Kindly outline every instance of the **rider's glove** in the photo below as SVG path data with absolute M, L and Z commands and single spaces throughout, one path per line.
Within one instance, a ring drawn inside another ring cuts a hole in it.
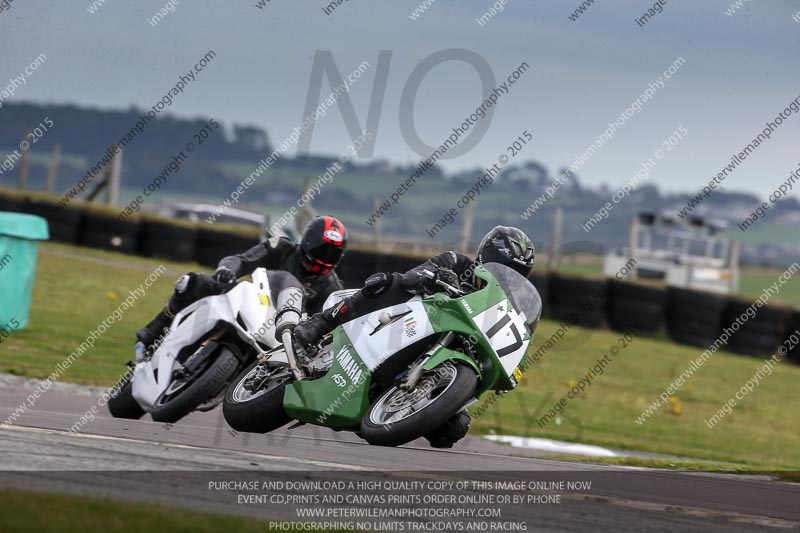
M 414 269 L 403 275 L 401 279 L 401 286 L 406 290 L 415 294 L 433 294 L 445 290 L 436 282 L 439 280 L 454 286 L 458 287 L 458 277 L 452 270 L 445 268 L 439 268 L 435 271 L 431 271 L 427 269 L 418 270 Z
M 228 268 L 223 266 L 218 268 L 214 274 L 213 279 L 219 283 L 227 285 L 235 283 L 236 279 L 236 275 L 232 270 Z
M 295 327 L 293 332 L 295 341 L 306 351 L 308 351 L 318 344 L 322 337 L 332 329 L 330 324 L 323 313 L 317 313 L 305 321 Z
M 451 270 L 447 268 L 441 268 L 437 270 L 435 281 L 441 281 L 447 284 L 456 288 L 459 288 L 459 279 L 457 275 Z M 442 290 L 443 288 L 437 284 L 437 290 Z

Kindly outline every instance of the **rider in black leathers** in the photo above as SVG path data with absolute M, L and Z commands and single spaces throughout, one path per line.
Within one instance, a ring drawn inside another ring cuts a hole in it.
M 240 254 L 222 258 L 213 276 L 202 273 L 190 273 L 182 276 L 175 282 L 175 291 L 161 312 L 147 325 L 136 333 L 137 340 L 145 349 L 150 347 L 171 323 L 174 315 L 201 298 L 224 293 L 235 285 L 237 278 L 250 274 L 257 268 L 286 271 L 294 275 L 304 287 L 306 308 L 310 314 L 320 311 L 324 302 L 331 293 L 345 287 L 334 270 L 341 259 L 346 247 L 348 235 L 346 228 L 338 219 L 328 216 L 321 216 L 313 219 L 305 229 L 300 243 L 295 243 L 287 238 L 272 238 Z
M 468 293 L 477 290 L 479 281 L 474 275 L 475 265 L 492 262 L 503 264 L 528 277 L 535 259 L 535 252 L 532 242 L 521 230 L 512 227 L 496 226 L 482 240 L 478 248 L 476 262 L 457 252 L 449 251 L 432 258 L 403 274 L 378 273 L 369 277 L 360 291 L 345 299 L 332 308 L 316 314 L 295 328 L 294 335 L 297 342 L 307 349 L 316 345 L 324 335 L 344 323 L 379 309 L 406 302 L 412 294 L 431 294 L 442 290 L 435 280 L 441 280 Z M 465 436 L 469 428 L 470 418 L 465 410 L 453 416 L 444 426 L 425 436 L 433 447 L 448 448 Z

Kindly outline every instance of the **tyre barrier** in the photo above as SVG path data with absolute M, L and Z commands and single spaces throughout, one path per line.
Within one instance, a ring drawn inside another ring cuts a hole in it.
M 608 300 L 608 321 L 611 328 L 616 331 L 625 332 L 634 330 L 648 336 L 652 336 L 659 332 L 665 320 L 667 307 L 667 291 L 661 287 L 655 287 L 629 282 L 612 281 L 610 284 Z
M 800 342 L 796 342 L 800 333 L 796 333 L 800 328 L 800 311 L 794 310 L 790 312 L 785 330 L 783 341 L 788 350 L 786 357 L 787 360 L 795 364 L 800 364 Z
M 54 203 L 43 201 L 34 198 L 30 198 L 25 201 L 23 209 L 25 213 L 41 216 L 47 220 L 49 226 L 50 236 L 51 240 L 58 242 L 69 244 L 77 244 L 79 241 L 83 211 L 69 206 L 61 207 Z
M 546 274 L 536 273 L 532 273 L 529 277 L 529 279 L 537 290 L 541 298 L 542 304 L 542 316 L 550 316 L 549 295 L 549 278 Z
M 138 240 L 140 224 L 139 220 L 130 219 L 119 222 L 115 219 L 113 214 L 98 212 L 90 210 L 84 210 L 81 220 L 78 243 L 84 246 L 114 251 L 129 254 L 136 254 L 138 247 Z
M 0 212 L 23 212 L 24 208 L 24 199 L 14 196 L 0 194 Z
M 666 322 L 668 334 L 673 341 L 693 346 L 706 348 L 710 345 L 720 336 L 728 298 L 717 294 L 702 292 L 681 288 L 669 287 L 667 291 L 667 303 Z
M 789 310 L 778 307 L 766 306 L 756 310 L 755 316 L 745 315 L 746 321 L 740 321 L 741 325 L 729 339 L 727 349 L 736 353 L 755 356 L 769 356 L 774 354 L 784 335 L 784 325 L 787 321 Z M 737 318 L 741 317 L 754 302 L 737 299 L 730 299 L 727 305 L 724 318 L 723 326 L 732 329 Z
M 252 247 L 258 244 L 258 238 L 254 236 L 249 236 L 237 233 L 227 232 L 203 227 L 197 230 L 196 251 L 196 259 L 199 264 L 206 267 L 215 268 L 220 260 L 224 257 L 231 255 L 239 254 Z
M 142 219 L 139 237 L 139 253 L 145 256 L 181 262 L 195 262 L 197 253 L 198 230 L 194 227 L 173 224 L 169 222 L 149 219 Z
M 559 275 L 551 274 L 549 284 L 549 301 L 551 315 L 558 320 L 589 328 L 600 328 L 605 321 L 608 284 L 607 280 L 594 280 L 563 277 Z
M 420 264 L 424 259 L 419 258 L 393 255 L 361 250 L 348 250 L 336 271 L 347 288 L 360 288 L 368 277 L 377 272 L 393 273 L 398 272 L 404 272 Z
M 750 306 L 751 302 L 711 293 L 671 287 L 666 289 L 625 282 L 569 278 L 561 275 L 536 272 L 529 276 L 542 298 L 544 316 L 592 328 L 602 327 L 606 321 L 613 330 L 622 331 L 636 328 L 646 334 L 656 334 L 664 324 L 671 339 L 678 343 L 707 348 Z M 69 206 L 59 210 L 57 204 L 3 190 L 0 194 L 0 211 L 25 212 L 41 216 L 48 220 L 53 240 L 130 254 L 134 253 L 177 261 L 196 261 L 205 267 L 214 268 L 222 257 L 243 252 L 258 243 L 257 236 L 204 227 L 195 228 L 154 219 L 115 221 L 113 212 L 105 213 L 97 209 Z M 746 321 L 730 338 L 726 349 L 736 353 L 758 356 L 770 355 L 800 328 L 800 311 L 771 306 L 760 308 L 755 317 Z M 422 263 L 426 258 L 393 255 L 364 250 L 349 250 L 337 271 L 348 289 L 361 287 L 366 278 L 376 272 L 403 272 Z M 788 346 L 787 360 L 800 364 L 800 346 Z
M 339 266 L 337 266 L 336 271 L 346 288 L 358 288 L 362 286 L 367 277 L 373 273 L 372 267 L 376 264 L 373 253 L 356 250 L 347 250 Z

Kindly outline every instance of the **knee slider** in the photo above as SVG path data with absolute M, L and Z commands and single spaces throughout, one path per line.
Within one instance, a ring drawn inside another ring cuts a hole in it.
M 393 278 L 385 273 L 376 273 L 369 277 L 365 282 L 362 292 L 366 298 L 377 298 L 386 292 L 392 284 Z
M 174 286 L 176 294 L 183 294 L 187 292 L 194 284 L 196 277 L 195 273 L 190 273 L 180 276 L 176 281 Z

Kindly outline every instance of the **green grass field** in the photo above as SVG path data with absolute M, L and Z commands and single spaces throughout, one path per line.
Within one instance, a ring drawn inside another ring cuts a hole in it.
M 640 426 L 634 420 L 702 350 L 674 344 L 662 339 L 638 338 L 620 353 L 592 383 L 583 396 L 569 402 L 565 415 L 540 428 L 536 421 L 616 343 L 620 334 L 596 329 L 584 345 L 568 349 L 556 346 L 529 370 L 518 389 L 499 399 L 493 407 L 474 421 L 473 432 L 537 436 L 630 449 L 773 468 L 800 469 L 800 408 L 794 397 L 800 377 L 800 367 L 783 363 L 712 430 L 703 424 L 758 370 L 761 360 L 719 351 L 676 394 L 673 402 Z M 132 358 L 133 333 L 162 307 L 177 276 L 196 267 L 48 243 L 41 246 L 29 329 L 14 333 L 0 345 L 0 371 L 44 378 L 96 328 L 121 302 L 129 292 L 141 284 L 162 263 L 168 270 L 116 324 L 62 376 L 61 380 L 111 386 L 125 370 L 124 362 Z M 557 324 L 544 319 L 537 334 L 537 344 L 554 333 Z
M 271 527 L 266 521 L 171 508 L 159 505 L 112 501 L 105 499 L 18 491 L 2 490 L 0 495 L 5 511 L 0 514 L 0 531 L 11 532 L 29 531 L 61 533 L 67 531 L 79 531 L 84 533 L 101 532 L 123 532 L 162 531 L 195 533 L 242 532 L 271 532 L 283 530 Z M 319 531 L 333 532 L 338 530 L 324 529 Z
M 800 366 L 781 364 L 711 430 L 704 423 L 750 379 L 764 361 L 758 359 L 719 351 L 700 368 L 668 403 L 641 425 L 635 419 L 703 351 L 658 339 L 636 338 L 624 349 L 617 332 L 593 330 L 587 343 L 572 349 L 557 352 L 558 344 L 527 371 L 521 387 L 501 398 L 472 424 L 481 432 L 548 438 L 642 451 L 773 468 L 800 469 L 800 408 L 794 398 L 800 378 Z M 585 391 L 567 404 L 565 414 L 541 427 L 537 423 L 614 345 L 621 351 Z M 545 319 L 536 334 L 539 341 L 553 334 L 558 325 Z

